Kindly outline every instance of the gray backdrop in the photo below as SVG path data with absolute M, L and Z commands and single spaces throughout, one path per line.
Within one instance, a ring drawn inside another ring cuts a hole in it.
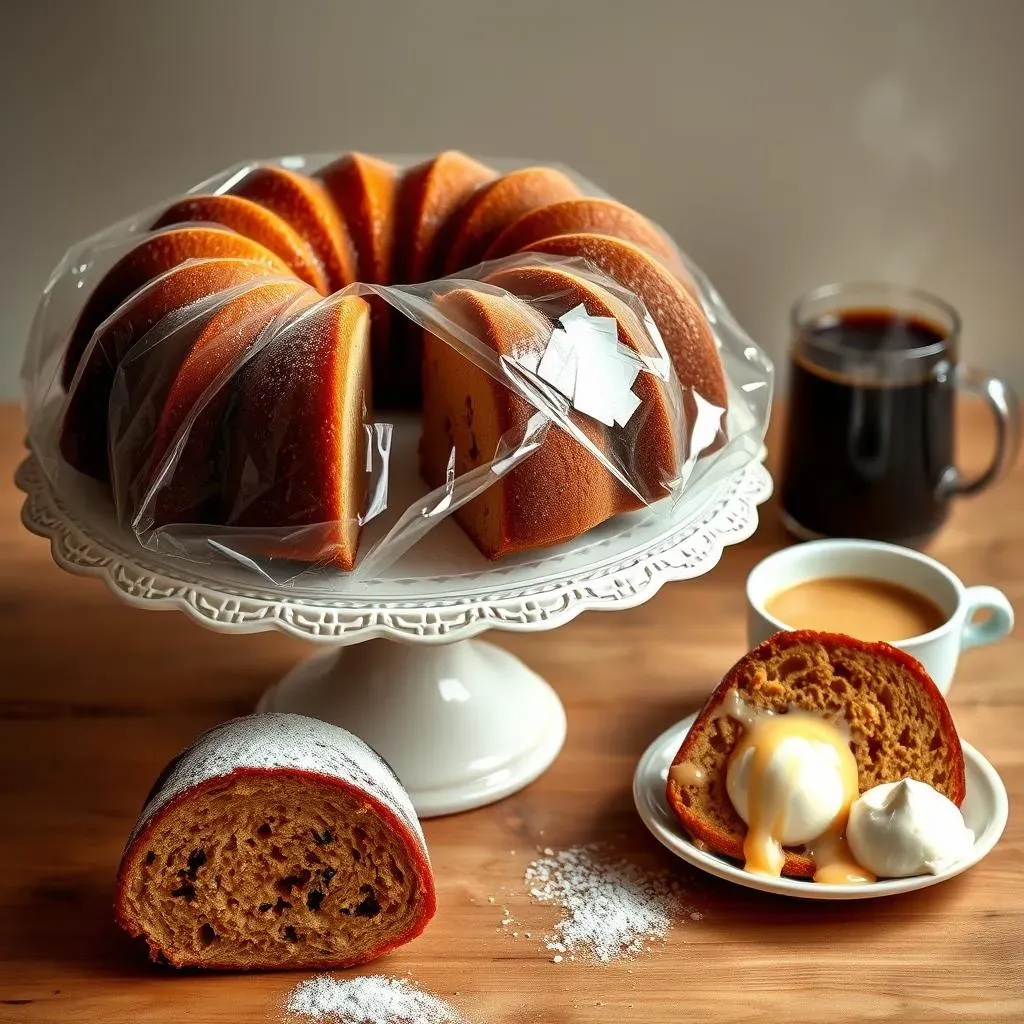
M 243 157 L 325 150 L 429 151 L 448 147 L 566 162 L 662 223 L 711 276 L 748 330 L 777 358 L 785 348 L 787 305 L 804 288 L 832 279 L 884 277 L 920 283 L 955 302 L 965 315 L 965 356 L 1024 385 L 1024 186 L 1024 59 L 1024 0 L 724 0 L 720 2 L 504 0 L 398 2 L 118 0 L 4 0 L 0 60 L 0 395 L 14 396 L 27 326 L 48 272 L 70 243 Z

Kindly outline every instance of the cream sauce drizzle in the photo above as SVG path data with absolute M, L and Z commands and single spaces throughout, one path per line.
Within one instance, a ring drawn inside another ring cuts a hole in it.
M 724 718 L 730 718 L 742 724 L 746 729 L 750 729 L 761 718 L 775 715 L 772 710 L 764 708 L 757 708 L 747 703 L 735 688 L 731 688 L 726 693 L 721 703 L 715 708 L 710 717 L 712 721 Z
M 670 778 L 680 786 L 698 786 L 703 784 L 707 777 L 705 771 L 693 762 L 684 761 L 672 766 L 669 773 Z
M 850 736 L 845 721 L 831 722 L 814 713 L 795 709 L 784 715 L 753 707 L 743 700 L 735 689 L 731 689 L 713 714 L 713 718 L 729 717 L 741 723 L 745 730 L 729 758 L 729 765 L 751 747 L 754 752 L 750 771 L 749 820 L 744 843 L 745 869 L 753 873 L 780 876 L 785 865 L 785 852 L 779 838 L 784 824 L 784 792 L 773 792 L 767 769 L 780 744 L 789 737 L 796 737 L 828 745 L 837 752 L 843 789 L 842 806 L 826 831 L 804 846 L 815 865 L 814 881 L 825 884 L 862 884 L 876 880 L 873 875 L 855 862 L 844 835 L 851 804 L 859 797 L 859 782 L 856 762 L 849 745 Z M 789 780 L 795 786 L 796 778 Z
M 875 875 L 857 863 L 841 830 L 833 828 L 805 846 L 805 852 L 814 860 L 816 869 L 812 880 L 822 884 L 867 884 L 877 880 Z

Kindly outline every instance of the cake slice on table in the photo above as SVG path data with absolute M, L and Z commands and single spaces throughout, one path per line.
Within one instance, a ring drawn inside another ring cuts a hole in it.
M 167 766 L 153 787 L 123 854 L 116 882 L 115 914 L 118 924 L 132 936 L 145 938 L 152 959 L 175 966 L 227 970 L 340 968 L 368 962 L 420 935 L 436 911 L 434 883 L 423 834 L 408 796 L 390 767 L 368 746 L 344 729 L 299 715 L 269 714 L 236 719 L 206 732 Z
M 710 850 L 742 862 L 753 873 L 802 877 L 839 884 L 874 881 L 870 863 L 885 863 L 893 858 L 871 854 L 880 844 L 901 843 L 913 852 L 919 829 L 904 835 L 868 835 L 858 843 L 846 833 L 851 810 L 864 794 L 886 784 L 914 780 L 934 790 L 933 801 L 959 806 L 965 796 L 965 770 L 961 746 L 945 701 L 919 662 L 886 643 L 868 643 L 837 634 L 798 631 L 779 633 L 749 652 L 728 672 L 695 721 L 668 771 L 667 800 L 687 832 Z M 950 850 L 962 850 L 968 832 L 961 822 L 947 837 Z M 864 849 L 859 863 L 849 847 Z M 917 798 L 905 784 L 905 796 Z

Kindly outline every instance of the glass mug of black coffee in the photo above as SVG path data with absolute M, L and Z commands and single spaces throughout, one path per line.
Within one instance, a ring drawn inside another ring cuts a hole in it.
M 885 284 L 828 285 L 807 293 L 793 306 L 787 430 L 783 450 L 781 501 L 784 526 L 797 538 L 850 537 L 890 541 L 916 547 L 927 541 L 944 523 L 954 497 L 976 493 L 996 482 L 1015 462 L 1020 439 L 1020 404 L 1011 389 L 996 376 L 959 364 L 960 317 L 949 304 L 920 290 Z M 972 391 L 987 400 L 997 424 L 995 452 L 986 471 L 968 481 L 953 463 L 957 389 Z

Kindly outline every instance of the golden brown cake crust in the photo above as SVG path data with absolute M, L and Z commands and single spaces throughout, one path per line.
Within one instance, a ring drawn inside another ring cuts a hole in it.
M 357 254 L 358 280 L 367 283 L 386 284 L 391 283 L 395 235 L 395 212 L 399 174 L 393 164 L 359 153 L 350 153 L 317 172 L 348 228 Z M 394 314 L 388 302 L 378 296 L 370 296 L 373 342 L 371 355 L 375 407 L 390 406 L 391 364 L 390 334 L 393 323 L 403 327 L 401 314 Z
M 395 165 L 354 151 L 317 172 L 316 177 L 322 182 L 348 229 L 356 250 L 358 280 L 369 283 L 388 283 L 390 279 L 394 238 L 395 201 L 399 174 Z
M 326 277 L 328 291 L 333 292 L 355 281 L 355 255 L 351 238 L 336 208 L 320 182 L 303 174 L 272 165 L 262 165 L 254 168 L 231 187 L 230 194 L 242 196 L 270 209 L 293 227 L 309 244 L 318 257 Z
M 487 558 L 494 558 L 531 547 L 556 544 L 587 529 L 594 508 L 606 509 L 611 502 L 611 482 L 594 458 L 559 429 L 551 427 L 540 450 L 455 512 L 456 518 Z M 426 338 L 424 388 L 427 401 L 421 445 L 421 471 L 430 486 L 443 485 L 449 450 L 456 448 L 456 475 L 461 475 L 493 459 L 499 439 L 506 431 L 521 435 L 534 410 L 514 392 L 472 364 L 443 340 Z M 547 335 L 547 321 L 513 297 L 491 295 L 459 289 L 442 297 L 438 304 L 447 317 L 464 326 L 499 355 L 511 354 L 509 344 L 515 338 Z M 592 439 L 599 442 L 601 433 L 591 427 Z
M 483 186 L 466 201 L 452 219 L 441 243 L 436 265 L 437 275 L 450 273 L 479 263 L 490 245 L 502 231 L 523 215 L 546 205 L 579 196 L 579 190 L 565 174 L 552 168 L 536 167 L 520 169 L 505 175 Z
M 717 853 L 742 861 L 746 827 L 733 808 L 724 785 L 728 758 L 743 728 L 720 709 L 732 689 L 751 707 L 775 710 L 799 708 L 833 719 L 843 718 L 851 731 L 851 746 L 857 762 L 860 791 L 909 776 L 933 786 L 959 806 L 966 792 L 962 748 L 945 701 L 921 665 L 907 654 L 885 643 L 868 643 L 837 634 L 799 631 L 776 634 L 743 657 L 725 676 L 696 719 L 671 765 L 691 764 L 703 773 L 703 781 L 682 784 L 670 775 L 666 799 L 688 833 Z M 784 875 L 810 878 L 816 868 L 812 859 L 798 849 L 786 849 Z
M 136 341 L 140 339 L 161 319 L 175 311 L 224 291 L 274 274 L 273 267 L 250 260 L 234 259 L 206 259 L 174 267 L 149 283 L 122 306 L 104 327 L 81 370 L 81 374 L 69 398 L 61 429 L 60 446 L 63 457 L 74 468 L 101 481 L 109 481 L 108 446 L 108 423 L 109 401 L 118 366 Z
M 416 283 L 426 279 L 434 263 L 436 240 L 450 219 L 479 188 L 496 177 L 496 172 L 458 151 L 446 151 L 404 172 L 399 185 L 396 214 L 396 238 L 392 284 Z
M 363 403 L 370 389 L 370 314 L 368 302 L 357 296 L 330 299 L 304 312 L 246 365 L 235 383 L 237 408 L 229 428 L 228 491 L 236 505 L 226 510 L 227 523 L 241 527 L 270 527 L 292 533 L 280 540 L 261 544 L 261 554 L 306 561 L 325 561 L 346 572 L 354 568 L 359 530 L 358 517 L 364 510 L 366 484 Z M 247 494 L 241 480 L 254 475 L 261 483 Z
M 62 372 L 62 382 L 66 389 L 70 385 L 80 360 L 95 330 L 133 293 L 155 278 L 189 259 L 210 258 L 231 258 L 252 260 L 265 264 L 283 275 L 291 276 L 291 271 L 282 259 L 255 241 L 227 229 L 211 227 L 181 227 L 167 229 L 151 234 L 134 247 L 109 270 L 92 291 L 79 316 L 66 349 Z
M 287 305 L 302 300 L 311 301 L 311 289 L 294 278 L 290 281 L 257 284 L 222 305 L 208 317 L 169 383 L 153 439 L 149 471 L 152 485 L 160 483 L 150 506 L 155 526 L 201 520 L 211 499 L 219 505 L 221 484 L 214 455 L 235 381 L 234 377 L 221 384 L 216 392 L 207 393 L 221 375 L 238 365 L 248 348 L 255 343 Z M 190 423 L 187 434 L 176 453 L 171 467 L 169 457 L 185 424 Z M 163 355 L 157 349 L 152 355 L 159 359 Z M 214 521 L 220 517 L 219 508 L 214 514 Z
M 286 221 L 271 210 L 243 197 L 230 195 L 189 196 L 171 205 L 154 223 L 153 230 L 178 224 L 210 222 L 220 224 L 259 243 L 280 257 L 300 279 L 323 293 L 327 291 L 327 281 L 318 257 L 310 245 Z
M 462 153 L 454 150 L 444 152 L 405 171 L 398 185 L 395 218 L 395 243 L 393 255 L 391 284 L 419 283 L 431 278 L 439 243 L 449 221 L 476 190 L 496 177 L 496 172 Z M 418 409 L 422 402 L 422 329 L 400 313 L 390 316 L 392 328 L 388 341 L 389 376 L 377 385 L 381 400 L 389 406 L 404 409 Z
M 312 177 L 274 165 L 257 165 L 232 182 L 226 194 L 183 197 L 157 219 L 162 227 L 130 251 L 100 282 L 87 301 L 66 349 L 61 379 L 67 388 L 95 330 L 141 288 L 190 259 L 253 260 L 302 287 L 335 290 L 359 277 L 371 283 L 422 281 L 444 265 L 475 261 L 511 226 L 543 213 L 560 233 L 553 245 L 565 246 L 565 239 L 603 239 L 602 245 L 630 246 L 644 256 L 642 297 L 666 319 L 660 326 L 684 386 L 703 376 L 712 381 L 701 393 L 714 402 L 714 360 L 701 353 L 703 316 L 657 275 L 672 276 L 656 259 L 631 243 L 592 233 L 561 234 L 571 223 L 634 236 L 665 256 L 675 250 L 645 218 L 611 201 L 581 199 L 571 179 L 553 168 L 528 168 L 499 178 L 494 171 L 458 151 L 445 151 L 400 175 L 392 164 L 352 152 Z M 490 555 L 556 541 L 531 542 L 531 537 L 555 536 L 551 523 L 560 522 L 558 540 L 570 538 L 615 513 L 638 507 L 641 501 L 601 469 L 599 483 L 576 443 L 554 430 L 548 442 L 559 488 L 545 492 L 540 475 L 523 464 L 509 480 L 529 480 L 529 486 L 508 488 L 506 536 L 491 546 Z M 173 307 L 169 287 L 163 301 L 154 292 L 152 308 L 135 307 L 130 321 L 114 319 L 96 358 L 115 356 L 102 373 L 88 375 L 64 422 L 61 444 L 69 463 L 102 479 L 108 474 L 105 417 L 115 365 L 131 342 L 121 342 L 121 326 L 135 340 Z M 389 315 L 384 301 L 371 300 L 373 371 L 354 374 L 378 382 L 375 406 L 419 408 L 422 371 L 421 330 Z M 676 479 L 680 455 L 671 443 L 662 394 L 656 394 L 625 435 L 632 471 L 656 497 L 657 482 Z M 170 425 L 180 424 L 182 396 L 201 380 L 199 364 L 184 357 L 191 336 L 181 331 L 167 377 L 172 386 L 147 457 L 158 462 L 168 448 Z M 340 508 L 337 497 L 356 498 L 354 478 L 351 483 L 322 497 L 322 508 Z M 345 536 L 336 564 L 347 568 L 354 559 L 356 538 Z M 207 296 L 181 286 L 181 307 Z M 596 301 L 601 308 L 622 305 L 603 289 Z M 651 381 L 642 377 L 633 388 L 647 402 Z M 484 328 L 499 346 L 500 317 Z M 610 444 L 607 434 L 587 423 L 599 444 Z M 316 394 L 309 406 L 332 418 Z M 331 489 L 333 478 L 326 472 L 316 482 Z M 208 296 L 227 287 L 210 280 Z M 349 387 L 354 376 L 346 372 L 335 375 Z M 295 557 L 316 556 L 300 544 Z M 502 402 L 488 399 L 497 416 Z M 82 429 L 82 416 L 97 429 Z
M 644 216 L 624 204 L 608 199 L 589 197 L 579 197 L 550 203 L 526 213 L 513 222 L 492 242 L 484 256 L 488 261 L 518 252 L 525 246 L 547 238 L 568 234 L 589 233 L 606 235 L 633 242 L 661 259 L 675 272 L 681 264 L 677 252 L 666 236 Z

